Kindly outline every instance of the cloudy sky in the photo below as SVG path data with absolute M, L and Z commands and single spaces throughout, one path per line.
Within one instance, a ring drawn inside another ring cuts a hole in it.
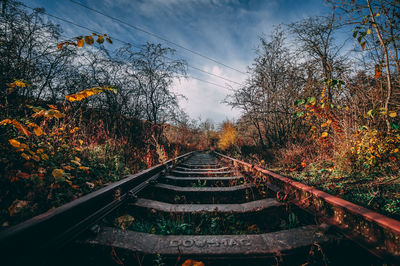
M 33 8 L 44 7 L 47 13 L 58 16 L 94 30 L 105 33 L 115 38 L 139 45 L 148 42 L 162 43 L 175 49 L 177 57 L 185 59 L 192 68 L 188 69 L 189 79 L 176 81 L 173 89 L 181 94 L 187 96 L 187 100 L 181 100 L 181 106 L 193 118 L 211 118 L 216 124 L 227 118 L 234 119 L 240 116 L 239 112 L 222 103 L 227 94 L 231 93 L 230 87 L 234 89 L 239 85 L 205 73 L 195 69 L 196 68 L 221 76 L 229 80 L 241 83 L 246 79 L 245 73 L 254 58 L 254 51 L 258 44 L 258 37 L 263 34 L 268 35 L 272 30 L 274 25 L 289 23 L 309 16 L 322 15 L 330 11 L 322 0 L 167 0 L 21 0 L 25 4 Z M 64 31 L 63 35 L 72 37 L 92 33 L 83 29 L 56 19 L 49 18 L 61 26 Z M 155 34 L 161 36 L 170 41 L 214 60 L 210 60 L 148 34 L 144 33 L 122 23 L 121 21 Z M 72 2 L 75 1 L 97 10 L 120 21 L 111 19 Z M 122 44 L 114 41 L 115 48 Z M 206 83 L 197 79 L 211 82 Z M 217 61 L 225 65 L 218 64 Z

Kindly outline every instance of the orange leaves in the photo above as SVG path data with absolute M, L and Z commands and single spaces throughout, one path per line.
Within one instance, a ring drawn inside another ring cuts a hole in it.
M 20 123 L 18 121 L 14 119 L 12 120 L 9 119 L 5 119 L 0 122 L 0 125 L 4 125 L 11 124 L 20 132 L 25 135 L 29 137 L 31 134 L 27 129 L 27 128 Z
M 60 51 L 62 49 L 65 44 L 65 46 L 72 45 L 76 46 L 78 45 L 71 41 L 67 41 L 65 42 L 59 43 L 57 46 L 57 47 Z
M 37 125 L 38 124 L 33 123 L 29 123 L 28 126 L 28 127 L 32 127 L 35 129 L 33 130 L 35 135 L 38 136 L 44 135 L 45 134 L 42 129 L 42 128 Z
M 106 37 L 107 35 L 108 34 L 103 34 L 103 35 L 95 33 L 94 33 L 91 35 L 74 37 L 75 41 L 76 39 L 76 44 L 74 40 L 69 40 L 58 44 L 57 47 L 60 51 L 64 46 L 72 45 L 78 47 L 84 47 L 85 43 L 88 45 L 93 45 L 94 41 L 94 40 L 93 36 L 97 36 L 97 38 L 96 42 L 99 44 L 105 43 L 104 42 L 104 38 L 108 43 L 112 44 L 112 40 L 108 37 Z
M 0 122 L 0 125 L 4 125 L 11 124 L 21 133 L 28 137 L 31 136 L 31 132 L 23 125 L 16 120 L 14 119 L 12 120 L 8 119 L 4 119 L 4 120 Z M 36 136 L 40 136 L 44 134 L 45 134 L 42 129 L 42 128 L 37 125 L 37 124 L 29 122 L 28 125 L 28 127 L 32 127 L 34 128 L 34 132 Z
M 188 259 L 181 265 L 184 266 L 204 266 L 204 263 L 203 262 L 190 259 Z
M 71 130 L 70 131 L 71 135 L 72 134 L 79 130 L 79 127 L 75 127 Z
M 235 142 L 237 138 L 237 133 L 236 129 L 234 125 L 228 121 L 223 123 L 223 127 L 220 138 L 218 143 L 218 147 L 223 150 L 227 149 L 228 148 L 235 143 Z
M 25 135 L 29 137 L 31 134 L 27 129 L 26 127 L 25 127 L 20 123 L 14 119 L 12 122 L 13 126 L 19 131 Z
M 83 47 L 85 42 L 84 39 L 80 38 L 82 39 L 78 39 L 77 43 L 77 47 Z
M 99 94 L 100 93 L 106 90 L 109 91 L 116 93 L 116 89 L 113 87 L 105 86 L 103 87 L 95 87 L 81 91 L 77 93 L 65 96 L 66 99 L 71 102 L 78 101 L 80 101 L 93 95 Z
M 64 181 L 64 177 L 65 173 L 64 170 L 60 169 L 54 169 L 52 172 L 52 176 L 54 177 L 56 181 Z
M 34 132 L 36 136 L 40 136 L 44 134 L 43 130 L 38 126 L 34 128 Z
M 328 137 L 328 132 L 324 132 L 321 134 L 321 138 L 325 138 Z
M 382 66 L 380 64 L 376 64 L 378 65 L 375 65 L 375 73 L 374 78 L 375 80 L 379 78 L 382 74 Z
M 14 139 L 10 139 L 8 140 L 10 144 L 11 145 L 16 148 L 19 148 L 21 143 L 18 141 Z
M 25 153 L 21 153 L 21 156 L 26 160 L 30 160 L 31 158 L 31 156 Z
M 92 45 L 94 42 L 94 40 L 92 36 L 89 35 L 84 37 L 85 41 L 88 45 Z

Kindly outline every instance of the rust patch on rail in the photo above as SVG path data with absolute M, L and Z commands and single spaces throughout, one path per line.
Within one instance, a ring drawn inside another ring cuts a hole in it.
M 262 179 L 268 184 L 276 186 L 285 193 L 289 195 L 291 201 L 298 206 L 313 212 L 320 221 L 326 222 L 340 228 L 343 232 L 356 241 L 361 242 L 367 248 L 374 253 L 382 257 L 390 256 L 400 261 L 400 221 L 388 217 L 345 200 L 288 178 L 242 161 L 216 153 L 221 157 L 232 161 L 234 166 L 245 172 L 254 176 L 258 176 L 263 175 Z

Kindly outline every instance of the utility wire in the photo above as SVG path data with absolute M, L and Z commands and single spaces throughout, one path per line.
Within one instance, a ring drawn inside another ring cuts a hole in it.
M 40 11 L 50 17 L 54 18 L 73 25 L 87 30 L 91 32 L 96 32 L 94 33 L 100 34 L 100 32 L 87 27 L 68 20 L 55 15 L 53 15 L 43 11 Z M 206 74 L 211 75 L 229 82 L 234 83 L 238 85 L 243 85 L 239 83 L 216 74 L 206 71 L 194 66 L 187 64 L 190 68 L 200 71 Z M 117 38 L 112 37 L 112 40 L 115 40 L 119 42 L 127 45 L 131 45 L 135 47 L 140 49 L 141 47 L 138 45 L 133 43 L 127 42 Z M 214 85 L 225 88 L 221 85 L 219 85 L 215 83 L 203 80 L 198 78 L 194 78 L 194 79 Z M 36 9 L 22 3 L 21 4 L 25 7 L 29 9 L 34 10 Z M 174 60 L 170 58 L 168 58 L 170 57 L 162 56 L 165 58 L 170 60 Z M 55 52 L 50 52 L 52 53 L 57 52 L 59 51 L 53 51 Z
M 242 74 L 246 74 L 246 73 L 242 71 L 227 65 L 221 62 L 200 53 L 189 48 L 183 46 L 167 39 L 164 37 L 139 27 L 131 24 L 119 19 L 106 14 L 100 11 L 85 5 L 79 2 L 73 0 L 69 0 L 75 4 L 83 7 L 94 12 L 102 15 L 127 26 L 159 39 L 189 52 L 199 56 L 223 66 L 235 71 L 236 71 Z

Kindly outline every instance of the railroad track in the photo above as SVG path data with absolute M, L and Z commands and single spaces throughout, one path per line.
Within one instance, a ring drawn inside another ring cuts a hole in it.
M 0 233 L 0 249 L 3 261 L 8 264 L 75 265 L 164 265 L 180 265 L 188 259 L 201 261 L 206 265 L 239 265 L 245 263 L 251 265 L 367 265 L 395 264 L 399 262 L 400 248 L 400 223 L 396 221 L 270 172 L 217 153 L 203 152 L 193 152 L 174 159 L 116 183 L 43 215 Z

